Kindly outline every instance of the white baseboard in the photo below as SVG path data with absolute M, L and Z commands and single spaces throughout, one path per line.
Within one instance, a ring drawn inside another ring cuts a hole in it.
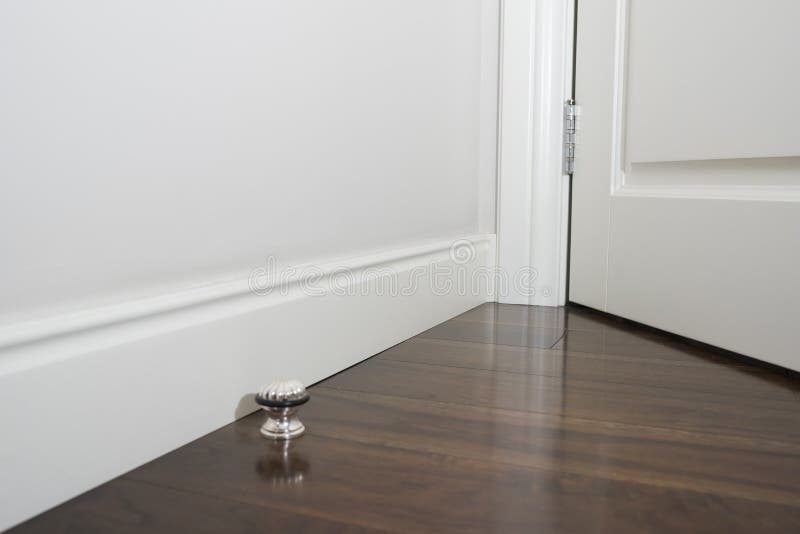
M 452 259 L 451 241 L 382 253 L 319 266 L 315 288 L 325 288 L 324 296 L 309 295 L 300 276 L 267 295 L 256 295 L 245 280 L 21 324 L 0 328 L 0 466 L 0 530 L 5 529 L 180 446 L 255 410 L 251 395 L 264 383 L 285 375 L 312 384 L 486 300 L 486 288 L 459 287 L 459 276 L 469 281 L 477 269 L 494 266 L 494 235 L 468 236 L 476 254 Z M 338 277 L 337 291 L 332 293 L 329 276 L 342 266 L 348 269 L 353 278 Z M 398 288 L 378 286 L 394 275 Z M 408 291 L 411 279 L 417 280 L 416 290 Z M 430 283 L 435 275 L 439 291 Z

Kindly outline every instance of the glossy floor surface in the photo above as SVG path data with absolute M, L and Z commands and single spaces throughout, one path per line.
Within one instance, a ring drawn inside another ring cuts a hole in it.
M 311 388 L 312 400 L 300 411 L 308 433 L 285 448 L 261 438 L 258 431 L 265 417 L 259 412 L 187 445 L 24 524 L 18 532 L 364 532 L 702 532 L 800 532 L 800 381 L 796 375 L 749 364 L 579 308 L 558 309 L 486 304 L 423 333 Z

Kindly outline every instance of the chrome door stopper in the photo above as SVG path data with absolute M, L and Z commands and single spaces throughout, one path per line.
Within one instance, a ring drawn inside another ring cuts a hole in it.
M 277 440 L 288 440 L 301 436 L 306 428 L 297 416 L 298 407 L 307 402 L 310 396 L 301 382 L 294 380 L 278 380 L 262 388 L 260 392 L 256 394 L 255 400 L 269 415 L 267 420 L 259 431 L 264 437 Z

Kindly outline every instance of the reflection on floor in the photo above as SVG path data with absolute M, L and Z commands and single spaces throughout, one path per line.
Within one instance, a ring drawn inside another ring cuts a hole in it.
M 256 413 L 160 458 L 23 525 L 19 532 L 364 532 L 726 532 L 800 532 L 800 381 L 796 375 L 750 364 L 578 308 L 562 309 L 486 304 L 431 329 L 311 388 L 312 399 L 301 412 L 309 432 L 288 446 L 266 442 L 257 432 L 264 415 Z

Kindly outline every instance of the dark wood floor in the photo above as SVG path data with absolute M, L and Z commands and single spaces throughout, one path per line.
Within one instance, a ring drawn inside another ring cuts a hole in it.
M 309 432 L 286 449 L 259 437 L 263 414 L 254 414 L 166 455 L 22 525 L 18 532 L 444 532 L 748 532 L 800 532 L 800 381 L 795 375 L 753 365 L 578 308 L 559 309 L 487 304 L 429 330 L 311 388 L 312 400 L 300 412 Z

